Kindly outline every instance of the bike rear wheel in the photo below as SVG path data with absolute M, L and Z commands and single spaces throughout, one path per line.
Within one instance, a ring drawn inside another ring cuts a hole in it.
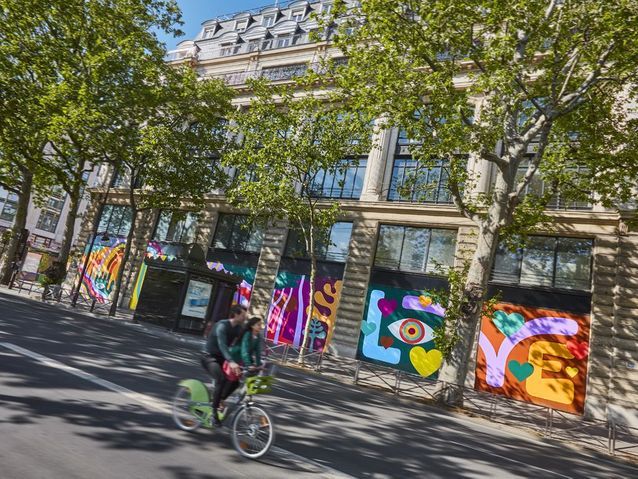
M 231 434 L 233 445 L 239 454 L 247 458 L 254 459 L 258 459 L 268 452 L 274 441 L 274 427 L 271 419 L 267 412 L 259 406 L 250 405 L 244 407 L 238 411 L 234 417 L 232 424 L 232 434 Z
M 191 392 L 187 387 L 180 386 L 175 394 L 172 406 L 172 414 L 175 424 L 182 430 L 190 432 L 199 428 L 202 424 L 201 419 L 193 413 L 192 409 Z

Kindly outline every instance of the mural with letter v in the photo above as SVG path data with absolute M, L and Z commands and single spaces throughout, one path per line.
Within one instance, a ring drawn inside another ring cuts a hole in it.
M 476 389 L 576 414 L 582 414 L 585 404 L 589 345 L 590 319 L 589 314 L 574 314 L 562 311 L 500 303 L 493 318 L 483 318 L 479 340 L 475 385 Z

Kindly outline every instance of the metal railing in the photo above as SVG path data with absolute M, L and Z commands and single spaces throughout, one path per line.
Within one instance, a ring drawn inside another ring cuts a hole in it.
M 525 427 L 533 430 L 544 437 L 562 440 L 605 451 L 612 455 L 620 452 L 634 456 L 638 455 L 638 428 L 632 422 L 607 419 L 607 420 L 588 419 L 551 408 L 532 404 L 468 387 L 462 387 L 463 403 L 462 410 L 492 422 Z M 412 397 L 434 403 L 440 403 L 448 388 L 460 387 L 433 379 L 424 378 L 418 375 L 364 361 L 340 357 L 327 352 L 313 352 L 305 358 L 303 366 L 322 374 L 331 375 L 358 385 L 389 390 L 396 396 Z M 287 344 L 277 344 L 267 343 L 266 353 L 272 359 L 281 364 L 293 364 L 300 365 L 297 360 L 299 349 Z

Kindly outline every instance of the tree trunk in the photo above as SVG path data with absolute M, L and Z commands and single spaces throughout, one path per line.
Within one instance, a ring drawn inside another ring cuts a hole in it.
M 25 168 L 20 168 L 22 179 L 15 217 L 13 226 L 11 230 L 11 235 L 5 253 L 5 259 L 0 272 L 0 279 L 2 284 L 10 284 L 12 273 L 12 266 L 17 254 L 21 236 L 26 224 L 33 180 L 33 174 Z
M 493 259 L 498 242 L 499 228 L 494 222 L 487 225 L 479 227 L 478 243 L 472 259 L 464 289 L 463 294 L 467 301 L 463 317 L 457 327 L 459 338 L 452 351 L 442 366 L 438 379 L 443 382 L 442 396 L 440 399 L 450 406 L 461 406 L 463 401 L 463 387 L 468 371 L 472 351 L 472 347 L 478 324 L 481 318 L 482 307 L 492 265 Z
M 128 233 L 124 251 L 120 264 L 115 283 L 112 301 L 109 311 L 110 316 L 116 315 L 125 268 L 129 258 L 132 247 L 132 244 L 135 233 L 135 228 L 138 210 L 131 205 L 132 211 L 132 218 L 131 227 Z
M 310 325 L 313 317 L 314 305 L 315 281 L 317 265 L 316 257 L 314 249 L 314 229 L 312 223 L 310 226 L 309 239 L 308 241 L 309 245 L 308 249 L 310 253 L 311 266 L 310 270 L 309 287 L 309 304 L 308 309 L 306 312 L 306 323 L 305 325 L 303 339 L 299 354 L 298 363 L 303 365 L 304 363 L 308 348 Z
M 67 265 L 69 257 L 75 229 L 75 223 L 77 218 L 77 214 L 80 202 L 80 192 L 81 186 L 80 182 L 76 182 L 70 195 L 69 194 L 70 200 L 68 212 L 66 220 L 62 242 L 58 257 L 58 261 L 62 270 L 65 276 L 67 272 Z

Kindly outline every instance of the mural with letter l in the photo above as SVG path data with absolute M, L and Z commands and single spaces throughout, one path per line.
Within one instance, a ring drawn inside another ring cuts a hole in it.
M 589 347 L 590 316 L 585 314 L 573 314 L 556 310 L 519 306 L 503 303 L 498 306 L 493 318 L 483 318 L 480 331 L 475 384 L 476 389 L 576 414 L 583 414 L 585 401 Z

